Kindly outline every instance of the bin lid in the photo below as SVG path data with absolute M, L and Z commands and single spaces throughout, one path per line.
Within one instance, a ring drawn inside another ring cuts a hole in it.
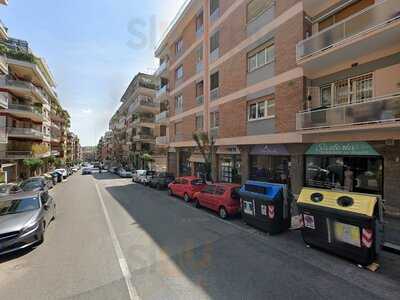
M 245 185 L 241 188 L 241 191 L 244 191 L 249 192 L 263 196 L 267 198 L 271 201 L 278 199 L 279 194 L 284 187 L 284 185 L 265 182 L 253 181 L 247 181 Z
M 319 206 L 332 209 L 353 213 L 364 215 L 369 217 L 373 216 L 375 206 L 377 202 L 377 196 L 371 195 L 347 192 L 339 191 L 335 191 L 311 188 L 303 188 L 297 202 L 299 204 L 303 204 L 315 206 Z

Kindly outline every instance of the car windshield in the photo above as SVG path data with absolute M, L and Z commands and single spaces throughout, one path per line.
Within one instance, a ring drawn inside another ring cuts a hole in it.
M 42 182 L 39 180 L 29 180 L 31 181 L 26 181 L 21 184 L 21 188 L 25 191 L 31 191 L 42 187 Z
M 6 201 L 0 201 L 0 216 L 3 215 L 16 214 L 34 210 L 39 209 L 40 205 L 38 197 L 32 197 L 28 198 L 18 199 Z
M 192 180 L 191 183 L 193 185 L 204 185 L 205 183 L 203 179 L 194 179 L 196 180 Z

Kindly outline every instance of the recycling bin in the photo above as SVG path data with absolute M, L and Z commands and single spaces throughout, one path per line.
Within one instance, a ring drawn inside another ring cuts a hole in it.
M 276 234 L 284 231 L 289 228 L 291 219 L 290 208 L 290 202 L 288 190 L 286 185 L 254 181 L 248 181 L 245 185 L 241 187 L 239 194 L 241 198 L 241 206 L 242 218 L 247 224 L 262 230 L 271 234 Z
M 297 202 L 299 208 L 303 218 L 302 236 L 306 244 L 322 249 L 352 261 L 358 264 L 366 266 L 374 262 L 377 256 L 377 250 L 379 246 L 378 230 L 380 217 L 379 200 L 379 196 L 347 192 L 308 188 L 304 188 L 301 193 Z

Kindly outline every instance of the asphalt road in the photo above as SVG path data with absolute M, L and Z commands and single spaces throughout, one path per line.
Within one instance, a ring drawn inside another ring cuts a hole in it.
M 0 258 L 0 299 L 199 299 L 317 299 L 321 298 L 338 299 L 400 299 L 400 281 L 399 256 L 385 255 L 382 259 L 382 268 L 376 273 L 361 269 L 346 261 L 314 249 L 305 247 L 298 232 L 290 232 L 277 236 L 268 236 L 243 224 L 239 219 L 222 221 L 209 211 L 196 209 L 178 199 L 167 196 L 166 192 L 161 192 L 131 183 L 129 179 L 121 179 L 105 173 L 86 176 L 74 175 L 65 183 L 56 186 L 53 192 L 57 205 L 57 217 L 47 230 L 44 244 L 32 250 Z

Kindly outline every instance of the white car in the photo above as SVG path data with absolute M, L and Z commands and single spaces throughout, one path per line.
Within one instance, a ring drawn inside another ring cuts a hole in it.
M 135 170 L 137 171 L 133 171 L 132 176 L 132 181 L 138 183 L 140 182 L 139 179 L 140 178 L 144 176 L 145 176 L 147 171 L 145 170 Z
M 62 174 L 64 180 L 65 179 L 68 177 L 68 173 L 66 169 L 56 169 L 55 172 L 57 172 L 61 174 Z
M 132 176 L 132 172 L 126 170 L 121 168 L 121 169 L 118 170 L 118 175 L 123 178 L 131 178 Z
M 151 179 L 156 173 L 155 171 L 147 171 L 147 170 L 145 171 L 139 175 L 138 176 L 137 182 L 138 182 L 145 185 L 149 184 L 149 183 Z

